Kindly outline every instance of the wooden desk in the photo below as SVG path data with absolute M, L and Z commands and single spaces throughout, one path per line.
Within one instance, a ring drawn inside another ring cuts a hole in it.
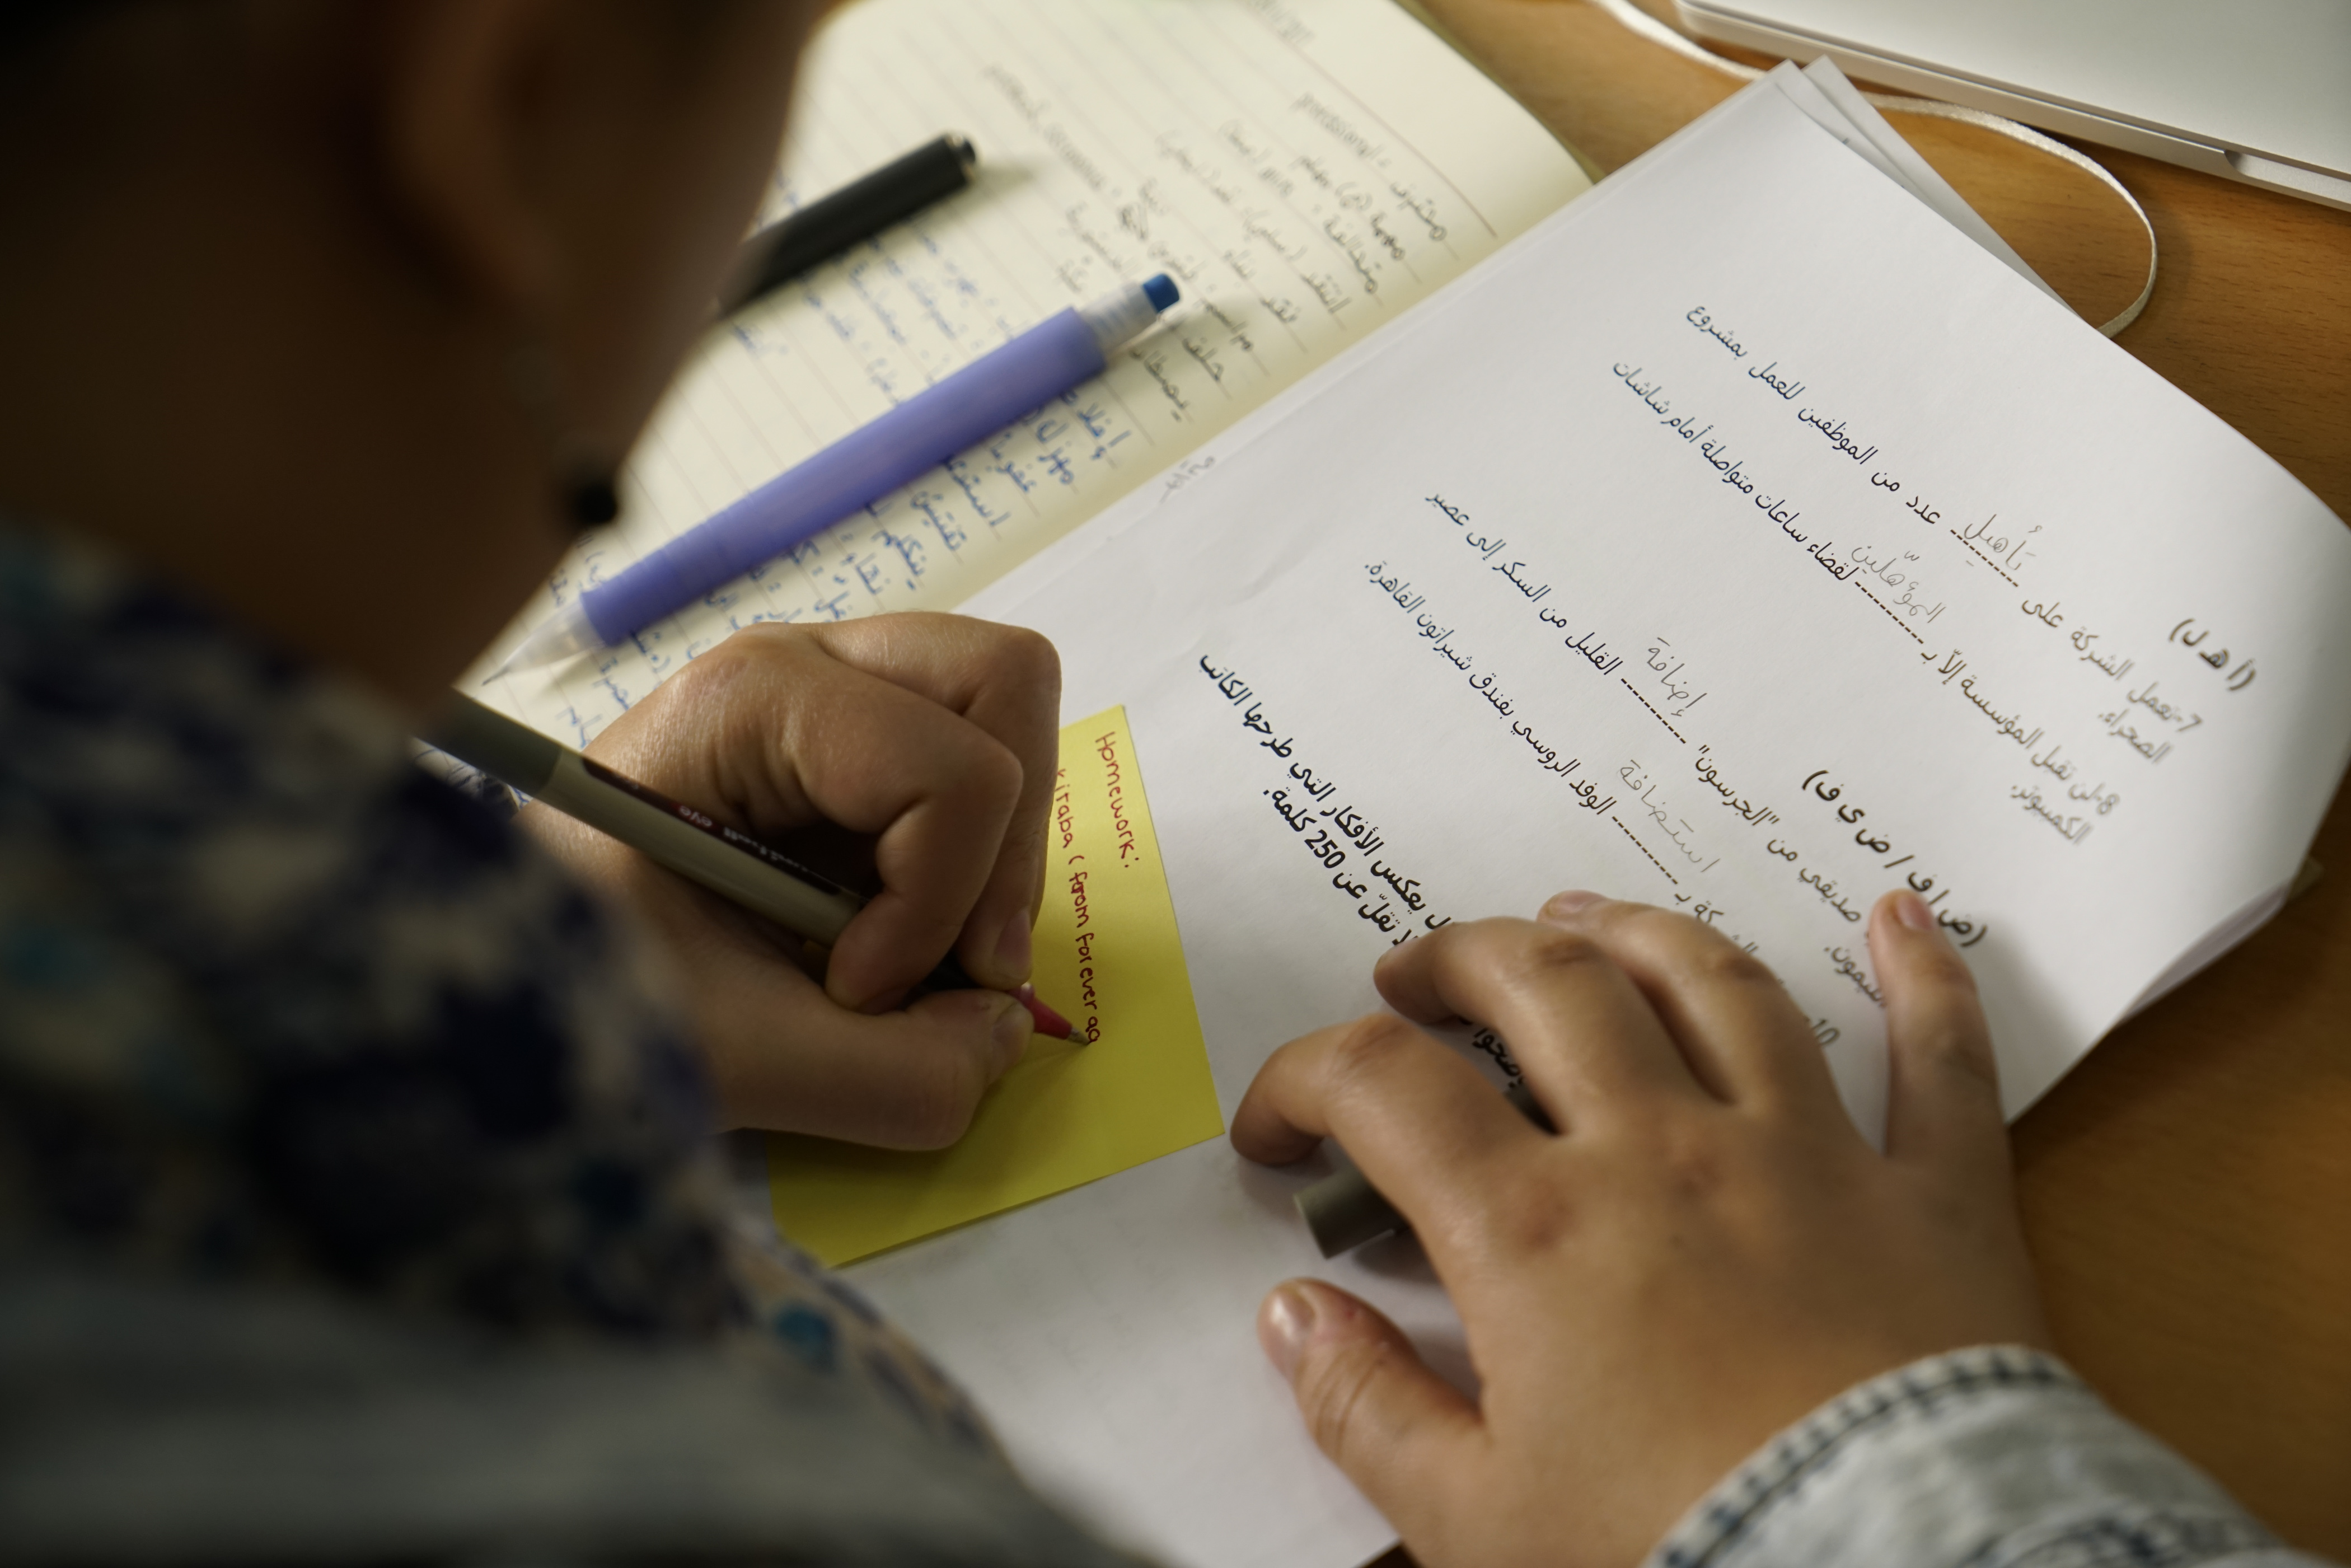
M 2294 1543 L 2351 1562 L 2351 800 L 2337 798 L 2313 852 L 2331 874 L 2247 944 L 2108 1040 L 2017 1124 L 2015 1139 L 2025 1219 L 2064 1354 L 2120 1408 L 2203 1466 Z M 2083 142 L 2147 208 L 2159 235 L 2162 271 L 2150 306 L 2116 342 L 2237 428 L 2351 519 L 2351 214 Z M 1464 47 L 1548 125 L 1604 169 L 1614 169 L 1733 91 L 1738 84 L 1637 37 L 1580 0 L 1421 0 Z M 1997 135 L 1935 119 L 1894 115 L 1900 131 L 2058 290 L 2094 321 L 2110 319 L 2136 294 L 2147 265 L 2142 230 L 2115 197 L 2088 176 Z

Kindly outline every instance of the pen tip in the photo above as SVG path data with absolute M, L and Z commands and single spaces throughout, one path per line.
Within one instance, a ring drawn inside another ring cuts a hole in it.
M 1039 998 L 1032 984 L 1024 982 L 1012 992 L 1013 997 L 1031 1014 L 1037 1032 L 1081 1044 L 1089 1043 L 1083 1030 Z

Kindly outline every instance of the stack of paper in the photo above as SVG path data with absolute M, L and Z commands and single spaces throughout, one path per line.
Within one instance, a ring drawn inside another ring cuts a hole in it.
M 1994 1022 L 2011 1111 L 2027 1104 L 2167 976 L 2250 928 L 2290 881 L 2351 748 L 2351 546 L 2340 523 L 2273 463 L 2082 323 L 1855 143 L 1882 144 L 1782 76 L 1756 85 L 1207 450 L 1214 468 L 1170 494 L 1137 496 L 974 607 L 1048 630 L 1062 644 L 1073 710 L 1123 701 L 1153 800 L 1210 1058 L 1227 1114 L 1268 1051 L 1290 1035 L 1376 1007 L 1369 967 L 1384 946 L 1446 920 L 1531 911 L 1558 888 L 1584 885 L 1694 914 L 1771 962 L 1809 1014 L 1857 1122 L 1875 1136 L 1884 1116 L 1884 1015 L 1863 932 L 1868 905 L 1889 886 L 1919 889 L 1970 957 Z M 1319 1273 L 1374 1300 L 1467 1385 L 1468 1349 L 1410 1243 L 1325 1265 L 1288 1202 L 1320 1170 L 1258 1171 L 1212 1143 L 863 1266 L 857 1277 L 976 1388 L 1031 1472 L 1174 1563 L 1352 1563 L 1385 1544 L 1386 1526 L 1315 1453 L 1250 1333 L 1258 1299 L 1284 1275 Z

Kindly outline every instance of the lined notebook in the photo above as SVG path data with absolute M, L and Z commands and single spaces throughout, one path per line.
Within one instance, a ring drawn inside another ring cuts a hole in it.
M 469 688 L 558 737 L 580 746 L 679 664 L 747 623 L 835 620 L 901 609 L 950 609 L 1143 482 L 1163 477 L 1203 444 L 1589 187 L 1575 161 L 1549 132 L 1417 22 L 1385 0 L 864 0 L 829 23 L 809 57 L 768 215 L 776 217 L 950 128 L 970 136 L 982 156 L 975 186 L 770 298 L 710 337 L 658 414 L 624 477 L 622 520 L 582 542 L 484 661 Z M 548 611 L 904 399 L 1060 310 L 1164 270 L 1185 294 L 1154 335 L 1114 358 L 1108 373 L 696 606 L 588 663 L 480 684 Z
M 1858 1126 L 1876 1137 L 1886 1103 L 1883 994 L 1863 936 L 1870 902 L 1896 884 L 1918 890 L 1969 956 L 1994 1021 L 2010 1111 L 2027 1105 L 2120 1019 L 2247 933 L 2280 904 L 2351 751 L 2351 537 L 2278 465 L 2063 308 L 1831 71 L 1774 73 L 1591 191 L 1531 119 L 1378 0 L 1011 0 L 984 7 L 873 0 L 848 14 L 811 68 L 808 189 L 955 122 L 1010 169 L 715 344 L 673 401 L 632 478 L 630 521 L 582 548 L 526 623 L 589 574 L 705 514 L 909 387 L 1117 276 L 1199 261 L 1183 316 L 1089 388 L 629 648 L 501 697 L 551 733 L 582 738 L 734 622 L 949 604 L 1039 627 L 1062 648 L 1067 715 L 1124 707 L 1222 1116 L 1282 1039 L 1377 1006 L 1370 966 L 1393 943 L 1581 884 L 1685 911 L 1772 964 L 1803 1010 Z M 1408 1241 L 1322 1262 L 1290 1204 L 1336 1156 L 1262 1171 L 1215 1139 L 868 1260 L 851 1274 L 972 1389 L 1029 1476 L 1110 1531 L 1174 1565 L 1343 1566 L 1383 1550 L 1387 1526 L 1312 1447 L 1250 1328 L 1258 1300 L 1282 1277 L 1313 1272 L 1373 1300 L 1465 1388 L 1475 1383 L 1458 1321 Z M 1499 1079 L 1511 1070 L 1507 1042 L 1463 1030 L 1457 1042 Z

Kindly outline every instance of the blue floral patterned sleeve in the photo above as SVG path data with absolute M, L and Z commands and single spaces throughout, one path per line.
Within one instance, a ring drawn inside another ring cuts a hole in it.
M 626 932 L 496 810 L 413 766 L 400 723 L 360 691 L 287 659 L 66 536 L 0 526 L 0 1406 L 22 1412 L 48 1401 L 105 1428 L 104 1452 L 141 1442 L 147 1417 L 106 1399 L 107 1379 L 61 1392 L 56 1366 L 134 1362 L 161 1322 L 210 1323 L 174 1366 L 224 1435 L 254 1418 L 241 1389 L 287 1376 L 271 1337 L 236 1327 L 286 1313 L 351 1345 L 343 1403 L 304 1414 L 307 1452 L 361 1440 L 400 1386 L 383 1370 L 410 1355 L 453 1401 L 440 1458 L 545 1486 L 547 1458 L 466 1443 L 463 1431 L 558 1412 L 580 1453 L 601 1443 L 580 1423 L 667 1434 L 667 1448 L 768 1499 L 764 1552 L 799 1528 L 774 1504 L 816 1471 L 811 1447 L 894 1477 L 887 1513 L 926 1472 L 1025 1543 L 1009 1560 L 1106 1561 L 1013 1482 L 957 1392 L 838 1281 L 787 1249 L 758 1253 L 731 1229 L 703 1074 Z M 73 1496 L 57 1445 L 28 1442 L 23 1421 L 0 1425 L 2 1556 L 37 1451 L 48 1500 Z M 646 1366 L 673 1362 L 724 1425 L 765 1411 L 778 1453 L 723 1451 Z M 149 1516 L 171 1517 L 163 1494 L 226 1497 L 195 1448 L 150 1478 Z M 616 1379 L 635 1393 L 598 1416 L 529 1369 L 564 1346 L 580 1389 Z M 837 1475 L 822 1489 L 834 1527 L 854 1513 Z M 425 1500 L 385 1494 L 369 1504 L 405 1519 Z M 581 1346 L 616 1346 L 632 1366 L 575 1359 Z M 625 1513 L 635 1492 L 606 1481 L 600 1507 Z M 711 1382 L 714 1354 L 737 1375 Z M 995 1477 L 971 1492 L 970 1464 Z
M 309 1274 L 408 1305 L 513 1327 L 562 1324 L 648 1338 L 709 1335 L 745 1312 L 722 1258 L 703 1081 L 625 946 L 583 892 L 492 812 L 407 764 L 400 726 L 357 692 L 273 656 L 184 603 L 63 544 L 16 534 L 0 539 L 0 1042 L 10 1231 L 205 1278 Z

